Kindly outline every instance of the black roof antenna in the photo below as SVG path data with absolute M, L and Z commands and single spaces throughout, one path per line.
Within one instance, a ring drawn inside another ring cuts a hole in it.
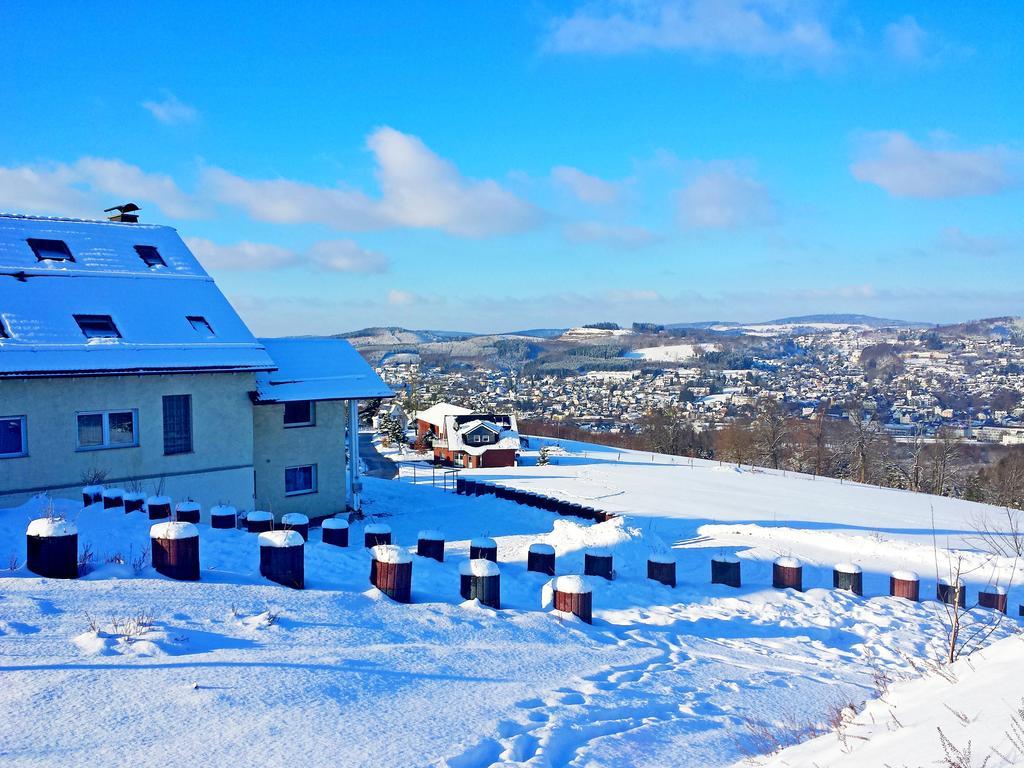
M 125 223 L 138 223 L 139 217 L 135 212 L 141 210 L 139 206 L 132 202 L 115 206 L 104 210 L 104 212 L 109 213 L 113 211 L 119 212 L 107 218 L 111 221 Z

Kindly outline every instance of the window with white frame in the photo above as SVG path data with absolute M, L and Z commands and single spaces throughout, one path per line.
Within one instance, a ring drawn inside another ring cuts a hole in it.
M 26 416 L 6 416 L 0 418 L 0 458 L 13 458 L 27 455 Z
M 313 426 L 315 423 L 315 410 L 313 401 L 305 400 L 288 402 L 284 403 L 284 411 L 283 422 L 285 427 Z
M 285 468 L 285 496 L 315 493 L 317 490 L 317 464 L 289 467 Z
M 77 414 L 77 449 L 82 450 L 92 450 L 110 448 L 132 447 L 138 445 L 138 419 L 137 410 L 130 410 L 82 412 Z

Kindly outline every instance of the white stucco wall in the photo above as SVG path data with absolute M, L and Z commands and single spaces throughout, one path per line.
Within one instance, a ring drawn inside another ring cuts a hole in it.
M 28 457 L 0 459 L 0 505 L 20 504 L 35 493 L 45 491 L 57 497 L 79 498 L 83 473 L 95 469 L 108 472 L 104 485 L 125 487 L 132 479 L 139 480 L 145 493 L 153 493 L 163 477 L 165 493 L 176 500 L 191 497 L 203 503 L 204 511 L 216 503 L 230 503 L 241 509 L 252 508 L 253 486 L 253 407 L 248 393 L 256 388 L 253 373 L 200 373 L 194 374 L 0 380 L 0 416 L 27 416 Z M 85 451 L 77 449 L 77 412 L 137 409 L 139 446 Z M 163 452 L 163 395 L 192 395 L 193 453 L 165 456 Z
M 346 509 L 345 436 L 346 401 L 321 401 L 315 403 L 315 426 L 284 427 L 284 404 L 255 405 L 253 409 L 256 503 L 258 507 L 273 512 L 278 519 L 282 514 L 300 512 L 312 518 L 335 514 Z M 317 464 L 317 492 L 294 496 L 285 496 L 285 467 Z

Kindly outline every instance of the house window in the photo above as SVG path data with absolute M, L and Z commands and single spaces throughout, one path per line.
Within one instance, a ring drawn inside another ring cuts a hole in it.
M 60 240 L 28 238 L 27 242 L 33 251 L 38 261 L 62 261 L 75 262 L 74 258 L 65 242 Z
M 84 336 L 88 338 L 121 338 L 121 335 L 112 319 L 110 315 L 74 315 L 75 320 L 79 326 Z
M 187 320 L 195 331 L 200 335 L 211 339 L 215 334 L 209 322 L 203 316 L 187 316 Z
M 169 455 L 188 453 L 193 451 L 191 412 L 191 395 L 171 395 L 163 397 L 163 420 L 164 454 Z
M 26 416 L 15 416 L 13 417 L 0 417 L 0 458 L 9 458 L 27 455 Z
M 96 449 L 130 447 L 138 445 L 137 410 L 118 411 L 87 412 L 77 413 L 77 429 L 78 433 L 77 446 L 78 450 L 92 450 Z
M 312 401 L 303 401 L 286 402 L 284 405 L 284 415 L 283 422 L 285 427 L 313 426 L 315 422 L 315 413 L 314 406 Z
M 159 266 L 166 266 L 166 263 L 158 251 L 156 247 L 147 245 L 137 245 L 133 247 L 146 266 L 151 268 Z
M 317 480 L 316 473 L 317 466 L 315 465 L 308 465 L 289 467 L 285 468 L 285 496 L 315 493 L 317 490 L 316 484 Z

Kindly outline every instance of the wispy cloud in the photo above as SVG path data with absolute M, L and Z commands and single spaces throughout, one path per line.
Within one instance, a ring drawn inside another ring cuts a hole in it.
M 683 225 L 690 229 L 734 229 L 771 223 L 776 217 L 775 207 L 766 187 L 731 163 L 722 162 L 710 164 L 685 187 L 678 194 L 679 213 Z
M 601 243 L 620 248 L 638 248 L 654 244 L 659 238 L 647 228 L 613 224 L 594 221 L 582 221 L 568 224 L 564 229 L 565 236 L 570 242 L 579 243 Z
M 141 106 L 149 112 L 159 122 L 169 125 L 175 125 L 196 122 L 200 115 L 196 108 L 179 100 L 172 92 L 164 90 L 162 100 L 149 100 L 141 102 Z
M 945 198 L 996 194 L 1020 183 L 1021 154 L 1003 146 L 985 146 L 970 150 L 950 148 L 948 138 L 938 136 L 929 146 L 919 143 L 904 133 L 896 131 L 872 132 L 863 137 L 857 158 L 850 166 L 853 176 L 860 181 L 877 185 L 896 197 L 923 198 Z
M 570 166 L 556 166 L 551 173 L 552 180 L 558 185 L 571 191 L 573 195 L 581 201 L 589 204 L 602 205 L 610 205 L 621 199 L 623 190 L 621 183 L 610 182 Z
M 650 0 L 635 1 L 620 0 L 588 3 L 566 17 L 556 18 L 543 45 L 546 50 L 557 53 L 578 53 L 621 54 L 645 50 L 675 50 L 706 54 L 723 53 L 747 58 L 768 57 L 789 60 L 824 60 L 834 56 L 839 46 L 825 18 L 820 13 L 821 4 L 808 0 Z
M 917 63 L 924 59 L 928 40 L 928 34 L 912 15 L 905 15 L 900 19 L 889 24 L 885 28 L 883 34 L 886 48 L 892 56 L 898 60 L 908 63 Z
M 317 223 L 340 230 L 373 230 L 405 227 L 435 229 L 459 236 L 476 238 L 524 231 L 537 225 L 543 216 L 536 207 L 505 189 L 493 179 L 477 180 L 463 177 L 453 163 L 435 154 L 417 137 L 386 127 L 372 131 L 366 142 L 377 163 L 376 174 L 380 189 L 378 198 L 345 186 L 323 187 L 287 179 L 250 180 L 217 168 L 206 169 L 203 176 L 206 189 L 219 202 L 240 207 L 256 220 L 280 223 Z
M 1023 244 L 1021 236 L 1009 237 L 1005 236 L 1001 237 L 971 234 L 958 227 L 952 226 L 942 229 L 936 240 L 935 247 L 940 251 L 960 256 L 987 258 L 995 257 L 1021 250 Z
M 186 243 L 205 267 L 220 270 L 255 271 L 271 270 L 286 267 L 309 266 L 326 271 L 352 273 L 381 273 L 388 270 L 389 264 L 387 257 L 381 253 L 363 248 L 351 240 L 333 240 L 319 241 L 303 252 L 272 244 L 244 241 L 232 244 L 219 244 L 204 238 L 192 237 L 185 239 Z

